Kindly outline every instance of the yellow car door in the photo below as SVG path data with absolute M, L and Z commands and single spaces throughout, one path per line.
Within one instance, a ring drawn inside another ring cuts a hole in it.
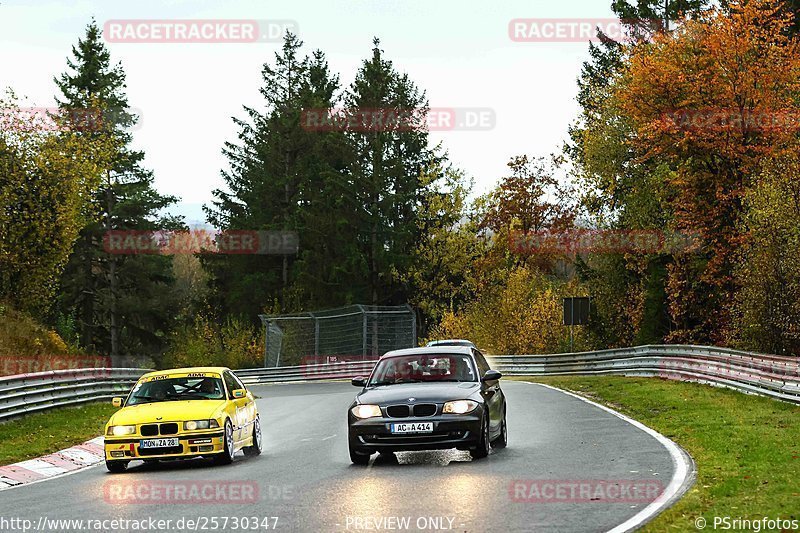
M 246 391 L 244 406 L 245 419 L 243 423 L 242 435 L 242 439 L 246 439 L 251 437 L 253 433 L 254 424 L 257 414 L 256 404 L 254 396 L 234 373 L 233 377 L 239 388 Z

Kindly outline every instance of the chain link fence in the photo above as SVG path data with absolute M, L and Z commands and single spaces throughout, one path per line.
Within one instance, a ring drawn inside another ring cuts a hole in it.
M 335 309 L 288 315 L 260 315 L 265 333 L 264 367 L 290 366 L 376 359 L 388 351 L 417 346 L 416 316 L 411 306 L 376 306 L 354 305 Z

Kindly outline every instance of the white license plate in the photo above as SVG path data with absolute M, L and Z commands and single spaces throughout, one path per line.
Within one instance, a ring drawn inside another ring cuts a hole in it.
M 391 433 L 433 433 L 433 422 L 416 422 L 414 423 L 397 423 L 391 424 Z
M 140 441 L 140 448 L 144 449 L 157 448 L 177 447 L 179 444 L 179 438 L 164 438 L 162 439 L 149 439 Z

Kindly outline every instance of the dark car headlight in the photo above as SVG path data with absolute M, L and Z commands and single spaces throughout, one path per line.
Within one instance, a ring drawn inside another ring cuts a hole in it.
M 214 419 L 200 420 L 187 421 L 183 423 L 183 429 L 189 431 L 200 429 L 219 428 L 219 423 Z
M 442 413 L 447 414 L 464 414 L 472 412 L 477 408 L 478 404 L 477 402 L 470 400 L 458 400 L 446 402 L 444 405 Z

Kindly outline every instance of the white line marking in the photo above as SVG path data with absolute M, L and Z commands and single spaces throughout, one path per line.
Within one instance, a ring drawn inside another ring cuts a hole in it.
M 13 466 L 24 468 L 46 477 L 50 477 L 67 472 L 68 470 L 39 459 L 31 459 L 33 460 L 28 460 L 17 463 Z
M 330 439 L 334 438 L 338 435 L 334 434 L 327 437 L 325 437 L 320 440 L 325 441 L 326 441 Z
M 675 469 L 674 475 L 662 494 L 638 513 L 621 524 L 608 531 L 608 533 L 621 533 L 634 530 L 671 505 L 689 478 L 694 472 L 689 471 L 690 464 L 681 450 L 674 442 L 651 428 L 612 409 L 581 396 L 575 393 L 554 387 L 546 384 L 523 381 L 523 382 L 548 388 L 574 397 L 601 409 L 615 416 L 641 430 L 654 438 L 666 448 L 670 455 Z M 689 486 L 684 487 L 687 491 Z
M 103 457 L 91 453 L 85 450 L 76 448 L 69 448 L 58 452 L 61 454 L 80 463 L 87 465 L 91 465 L 103 460 Z
M 96 467 L 101 463 L 96 463 L 96 464 L 85 466 L 79 469 L 65 472 L 65 473 L 50 477 L 51 478 L 44 478 L 7 487 L 0 487 L 0 492 L 7 490 L 18 489 L 24 487 L 26 487 L 43 482 L 51 481 L 51 480 L 72 475 L 83 472 L 87 470 Z

